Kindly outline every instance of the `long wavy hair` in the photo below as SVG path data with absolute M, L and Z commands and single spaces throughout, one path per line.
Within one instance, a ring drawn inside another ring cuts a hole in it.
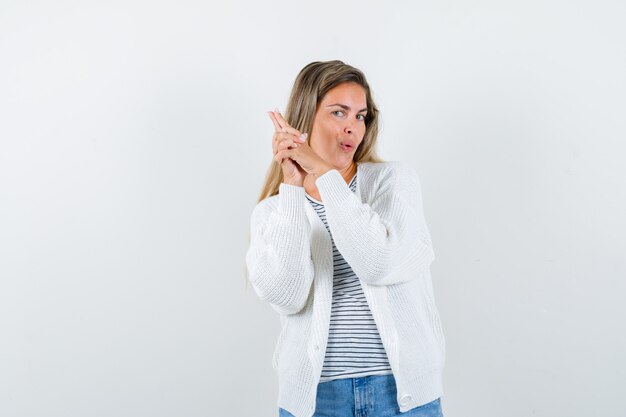
M 373 100 L 371 90 L 364 74 L 358 69 L 338 60 L 311 62 L 302 69 L 296 78 L 284 113 L 284 117 L 288 124 L 301 132 L 311 132 L 317 108 L 327 93 L 329 91 L 340 84 L 348 82 L 358 83 L 365 90 L 367 110 L 365 121 L 366 130 L 363 140 L 359 145 L 353 157 L 354 163 L 367 162 L 382 162 L 376 151 L 376 145 L 378 134 L 378 115 L 379 111 Z M 265 182 L 258 200 L 259 202 L 268 197 L 278 194 L 280 184 L 284 180 L 280 163 L 273 161 L 267 172 Z

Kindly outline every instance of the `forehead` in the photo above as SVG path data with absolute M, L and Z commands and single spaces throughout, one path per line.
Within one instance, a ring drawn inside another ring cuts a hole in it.
M 322 101 L 322 103 L 327 104 L 332 103 L 351 104 L 360 109 L 366 107 L 366 95 L 363 87 L 356 83 L 350 82 L 346 83 L 343 83 L 336 86 L 327 92 Z

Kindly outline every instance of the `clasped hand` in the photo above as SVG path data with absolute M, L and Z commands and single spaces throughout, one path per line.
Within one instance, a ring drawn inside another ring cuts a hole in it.
M 292 127 L 288 124 L 276 108 L 274 112 L 268 112 L 275 128 L 273 136 L 272 147 L 275 161 L 280 164 L 283 172 L 284 182 L 292 185 L 303 186 L 304 179 L 308 173 L 318 177 L 334 168 L 317 154 L 312 149 L 306 139 L 308 133 L 303 133 Z

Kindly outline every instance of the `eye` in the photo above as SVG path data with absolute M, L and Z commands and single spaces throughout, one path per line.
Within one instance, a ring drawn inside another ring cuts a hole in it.
M 366 115 L 360 114 L 358 114 L 357 117 L 360 116 L 361 116 L 361 120 L 362 120 L 364 121 L 366 117 Z
M 344 113 L 341 111 L 334 111 L 332 112 L 333 114 L 338 113 Z

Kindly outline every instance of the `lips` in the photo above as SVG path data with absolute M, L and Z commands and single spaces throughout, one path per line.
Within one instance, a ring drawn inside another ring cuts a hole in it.
M 354 150 L 355 146 L 355 143 L 349 140 L 345 140 L 340 143 L 340 148 L 341 146 L 342 150 L 350 152 L 350 151 Z

